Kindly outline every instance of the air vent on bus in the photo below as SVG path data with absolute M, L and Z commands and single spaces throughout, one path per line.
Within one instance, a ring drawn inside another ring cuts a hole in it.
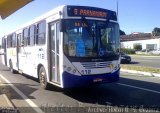
M 110 63 L 108 62 L 81 62 L 82 66 L 87 69 L 98 68 L 104 68 L 109 67 Z

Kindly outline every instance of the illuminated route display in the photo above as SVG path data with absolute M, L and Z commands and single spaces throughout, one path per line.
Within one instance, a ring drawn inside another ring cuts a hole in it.
M 116 13 L 113 11 L 108 10 L 99 8 L 83 6 L 68 6 L 67 8 L 67 12 L 68 16 L 77 17 L 90 17 L 101 18 L 106 19 L 117 20 Z

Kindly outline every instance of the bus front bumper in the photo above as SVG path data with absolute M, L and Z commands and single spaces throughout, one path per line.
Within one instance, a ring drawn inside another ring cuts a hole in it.
M 94 85 L 107 83 L 116 82 L 119 80 L 120 69 L 118 70 L 113 73 L 109 73 L 97 75 L 83 75 L 81 76 L 73 75 L 67 72 L 64 72 L 62 76 L 63 78 L 63 88 L 68 88 L 81 87 L 90 86 Z

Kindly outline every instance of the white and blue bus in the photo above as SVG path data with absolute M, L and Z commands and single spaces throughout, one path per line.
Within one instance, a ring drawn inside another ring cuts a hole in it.
M 11 72 L 13 73 L 17 72 L 26 74 L 33 77 L 38 78 L 42 87 L 46 89 L 48 86 L 48 84 L 52 84 L 62 88 L 66 88 L 81 87 L 91 85 L 104 83 L 115 82 L 119 80 L 120 68 L 120 55 L 119 51 L 120 47 L 119 26 L 117 20 L 116 12 L 105 9 L 95 7 L 83 6 L 77 6 L 65 5 L 54 9 L 47 13 L 39 17 L 19 28 L 9 33 L 5 34 L 2 38 L 2 50 L 4 54 L 2 60 L 3 60 L 3 64 L 9 67 Z

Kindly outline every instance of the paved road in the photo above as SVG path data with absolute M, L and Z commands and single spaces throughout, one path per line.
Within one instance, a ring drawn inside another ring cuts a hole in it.
M 154 110 L 151 112 L 156 112 L 160 106 L 160 78 L 148 77 L 140 76 L 121 73 L 121 77 L 119 82 L 117 83 L 101 85 L 101 86 L 93 88 L 81 88 L 69 90 L 64 90 L 54 87 L 49 90 L 44 90 L 40 87 L 38 82 L 32 78 L 18 74 L 12 74 L 7 70 L 9 69 L 0 65 L 0 93 L 6 94 L 13 104 L 15 106 L 23 113 L 28 112 L 33 113 L 39 110 L 45 111 L 45 112 L 49 113 L 49 111 L 54 112 L 56 111 L 57 113 L 62 112 L 71 112 L 75 113 L 88 112 L 92 112 L 96 113 L 103 112 L 110 112 L 114 113 L 118 112 L 143 112 L 141 111 L 147 112 L 147 110 Z M 4 79 L 5 77 L 8 83 Z
M 149 67 L 160 68 L 160 56 L 131 56 L 132 60 L 131 65 L 142 66 Z

